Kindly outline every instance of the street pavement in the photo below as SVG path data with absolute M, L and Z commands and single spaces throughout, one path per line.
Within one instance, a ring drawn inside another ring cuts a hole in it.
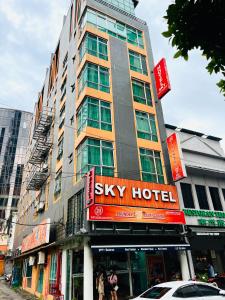
M 8 285 L 2 280 L 0 280 L 0 300 L 24 300 L 23 298 L 14 291 L 8 287 Z
M 8 286 L 8 284 L 4 282 L 5 281 L 0 279 L 0 300 L 24 300 L 29 299 L 29 298 L 22 296 L 17 293 L 12 289 Z

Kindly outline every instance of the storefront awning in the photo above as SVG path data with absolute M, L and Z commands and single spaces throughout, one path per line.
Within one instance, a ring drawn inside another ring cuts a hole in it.
M 51 243 L 46 245 L 43 245 L 39 247 L 33 249 L 22 253 L 19 255 L 14 257 L 14 259 L 18 259 L 22 257 L 28 256 L 28 255 L 36 253 L 41 250 L 55 246 L 56 243 L 54 242 Z
M 187 244 L 168 244 L 164 245 L 92 245 L 91 247 L 94 253 L 105 253 L 130 252 L 138 252 L 142 251 L 145 252 L 162 251 L 166 251 L 171 250 L 178 251 L 189 250 L 191 245 Z

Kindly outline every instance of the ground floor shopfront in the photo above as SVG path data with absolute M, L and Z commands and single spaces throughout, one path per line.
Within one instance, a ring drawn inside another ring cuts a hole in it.
M 207 273 L 207 263 L 210 259 L 216 272 L 220 273 L 224 272 L 224 251 L 225 247 L 224 236 L 220 235 L 214 235 L 204 236 L 194 235 L 189 238 L 190 246 L 179 238 L 165 237 L 145 237 L 141 236 L 131 237 L 98 238 L 88 237 L 80 237 L 78 242 L 76 236 L 71 240 L 65 241 L 57 245 L 50 245 L 40 249 L 36 249 L 14 260 L 14 266 L 14 282 L 19 282 L 25 290 L 39 297 L 41 296 L 46 300 L 88 300 L 97 299 L 95 284 L 96 276 L 100 265 L 108 273 L 113 266 L 117 271 L 119 289 L 118 291 L 119 299 L 124 300 L 137 295 L 147 288 L 159 281 L 179 280 L 180 279 L 187 280 L 196 275 Z
M 190 243 L 191 249 L 192 260 L 193 260 L 195 274 L 197 279 L 202 280 L 208 280 L 209 274 L 208 265 L 211 264 L 213 268 L 215 274 L 223 277 L 219 283 L 221 288 L 225 288 L 225 229 L 221 228 L 197 227 L 190 226 L 189 228 L 191 232 L 188 239 Z
M 209 276 L 211 277 L 212 273 L 209 270 L 209 264 L 212 266 L 214 275 L 216 274 L 220 275 L 223 279 L 219 282 L 220 288 L 225 288 L 225 211 L 206 210 L 188 209 L 184 209 L 185 218 L 186 222 L 186 231 L 187 235 L 191 248 L 191 253 L 194 265 L 194 270 L 197 278 L 207 281 Z
M 83 236 L 77 237 L 75 236 L 70 239 L 36 248 L 21 254 L 14 259 L 13 276 L 13 285 L 17 286 L 21 285 L 23 289 L 45 300 L 90 300 L 97 299 L 96 288 L 96 278 L 100 265 L 109 274 L 110 268 L 115 267 L 119 281 L 119 289 L 118 291 L 119 299 L 128 299 L 139 294 L 147 288 L 159 281 L 163 281 L 190 278 L 190 262 L 188 258 L 188 249 L 190 247 L 178 238 L 166 237 L 125 236 L 119 237 L 87 237 Z
M 128 299 L 132 296 L 136 296 L 149 287 L 159 282 L 182 279 L 186 280 L 190 278 L 191 268 L 193 268 L 192 263 L 189 259 L 188 250 L 188 245 L 170 243 L 154 245 L 152 243 L 158 239 L 153 239 L 151 244 L 146 244 L 146 239 L 142 239 L 144 244 L 140 244 L 141 238 L 134 240 L 134 243 L 139 239 L 139 244 L 131 243 L 125 245 L 116 243 L 110 245 L 106 244 L 95 243 L 93 240 L 84 240 L 84 245 L 78 248 L 70 244 L 69 249 L 64 249 L 63 254 L 64 258 L 62 268 L 67 280 L 64 285 L 64 289 L 65 300 L 69 300 L 73 299 L 80 300 L 86 299 L 90 300 L 98 298 L 95 281 L 99 268 L 103 268 L 108 275 L 113 267 L 117 272 L 119 289 L 118 292 L 119 299 Z
M 61 300 L 65 297 L 63 297 L 61 284 L 62 280 L 62 251 L 56 247 L 51 248 L 38 249 L 33 251 L 26 254 L 26 253 L 14 259 L 12 285 L 16 287 L 21 286 L 25 290 L 30 293 L 38 297 L 42 297 L 46 300 Z

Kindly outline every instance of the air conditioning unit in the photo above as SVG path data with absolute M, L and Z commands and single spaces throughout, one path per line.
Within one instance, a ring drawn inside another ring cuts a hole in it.
M 38 253 L 38 260 L 37 264 L 41 265 L 39 264 L 45 264 L 45 253 L 41 251 L 39 252 Z
M 29 259 L 29 266 L 33 266 L 35 263 L 35 256 L 30 256 Z
M 46 163 L 44 163 L 42 168 L 42 172 L 47 172 L 48 170 L 48 164 Z
M 39 212 L 44 210 L 45 202 L 42 201 L 38 203 L 37 207 L 37 211 L 39 211 Z

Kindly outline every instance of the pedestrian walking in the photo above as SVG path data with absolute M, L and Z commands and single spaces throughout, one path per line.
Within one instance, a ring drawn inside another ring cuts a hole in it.
M 99 272 L 96 279 L 96 288 L 98 292 L 98 300 L 103 300 L 105 299 L 106 291 L 107 293 L 106 289 L 107 277 L 106 273 L 103 268 L 100 268 Z
M 118 278 L 116 272 L 114 268 L 113 267 L 110 271 L 110 274 L 108 278 L 108 281 L 110 285 L 111 300 L 118 300 L 117 293 L 118 287 L 119 289 L 118 284 Z

